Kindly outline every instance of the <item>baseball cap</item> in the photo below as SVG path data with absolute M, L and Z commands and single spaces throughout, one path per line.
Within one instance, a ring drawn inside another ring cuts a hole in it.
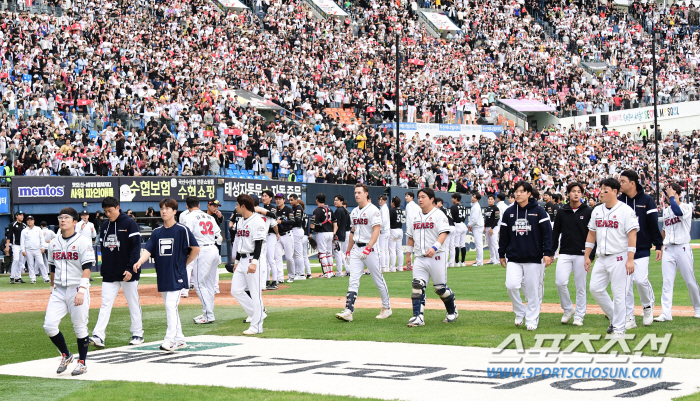
M 221 204 L 218 200 L 214 199 L 216 200 L 211 200 L 207 203 L 210 205 L 221 206 Z
M 278 198 L 285 199 L 285 197 L 282 193 L 278 193 L 273 197 L 276 199 Z
M 34 220 L 34 217 L 31 215 L 30 215 L 26 217 L 26 220 Z
M 84 215 L 88 214 L 90 213 L 86 210 L 84 210 L 81 212 L 81 216 Z
M 25 213 L 22 211 L 17 211 L 19 212 L 15 212 L 14 216 L 15 214 L 15 216 L 22 215 Z

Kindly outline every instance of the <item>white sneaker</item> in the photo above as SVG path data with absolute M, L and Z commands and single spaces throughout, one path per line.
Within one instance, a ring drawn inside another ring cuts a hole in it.
M 169 341 L 165 341 L 162 345 L 161 343 L 160 349 L 165 351 L 172 352 L 174 351 L 174 345 L 173 343 Z
M 663 314 L 662 314 L 657 317 L 653 319 L 653 320 L 657 322 L 661 322 L 672 321 L 672 318 L 668 318 Z M 696 317 L 700 317 L 698 316 L 696 315 Z
M 293 283 L 295 278 L 293 276 L 289 276 L 287 280 L 288 283 Z
M 653 304 L 643 309 L 643 325 L 645 326 L 649 326 L 652 324 L 653 320 L 653 314 L 654 306 Z
M 189 296 L 189 291 L 185 289 L 183 289 L 180 294 L 181 297 L 184 298 L 188 298 Z
M 248 335 L 256 335 L 261 333 L 254 331 L 251 329 L 247 329 L 241 334 Z
M 518 327 L 522 325 L 524 321 L 524 318 L 520 317 L 521 318 L 516 317 L 514 323 L 516 327 Z
M 700 310 L 697 310 L 695 313 L 694 318 L 696 318 L 700 319 Z M 671 320 L 670 318 L 669 320 Z
M 409 319 L 407 326 L 410 327 L 416 327 L 425 325 L 424 319 L 422 314 L 420 315 L 414 316 Z
M 634 316 L 628 316 L 626 322 L 625 329 L 628 330 L 632 329 L 637 328 L 636 321 Z
M 213 320 L 209 320 L 205 317 L 203 315 L 199 315 L 201 316 L 198 316 L 193 319 L 195 324 L 207 324 L 212 323 L 215 321 Z
M 385 319 L 391 316 L 392 314 L 392 310 L 390 309 L 382 309 L 380 313 L 376 317 L 376 319 Z
M 625 333 L 623 332 L 614 332 L 611 337 L 611 339 L 615 340 L 624 339 L 625 337 Z
M 527 330 L 529 331 L 533 331 L 537 330 L 537 326 L 535 325 L 527 325 Z
M 578 317 L 574 317 L 573 325 L 576 326 L 583 326 L 583 318 Z
M 337 319 L 342 320 L 349 322 L 353 322 L 353 312 L 348 309 L 345 309 L 341 312 L 340 312 L 335 315 Z
M 183 340 L 177 340 L 173 347 L 173 350 L 183 349 L 188 348 L 188 347 L 187 343 Z
M 403 267 L 399 267 L 398 266 L 397 271 L 403 271 L 406 269 Z
M 396 272 L 397 271 L 396 268 L 390 268 L 390 272 Z
M 573 309 L 571 311 L 567 312 L 564 313 L 561 319 L 561 323 L 564 324 L 568 324 L 573 316 L 575 312 Z
M 104 348 L 105 346 L 104 342 L 102 339 L 95 335 L 94 335 L 89 338 L 89 343 L 94 346 L 98 348 Z
M 297 275 L 295 278 L 295 280 L 306 280 L 306 277 L 303 275 Z

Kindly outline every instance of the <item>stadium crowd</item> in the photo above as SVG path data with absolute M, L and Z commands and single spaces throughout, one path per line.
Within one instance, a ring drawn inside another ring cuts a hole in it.
M 463 31 L 449 41 L 433 39 L 419 22 L 410 4 L 381 1 L 344 2 L 353 19 L 316 19 L 303 1 L 256 1 L 262 20 L 250 12 L 222 15 L 209 0 L 166 0 L 152 2 L 73 2 L 61 16 L 4 11 L 0 15 L 0 93 L 0 153 L 3 157 L 3 175 L 73 176 L 88 175 L 226 175 L 232 168 L 261 175 L 269 170 L 273 178 L 311 182 L 440 187 L 451 191 L 491 193 L 510 189 L 517 179 L 529 179 L 558 192 L 575 176 L 594 192 L 598 177 L 630 167 L 640 171 L 646 190 L 653 193 L 654 151 L 645 126 L 635 133 L 602 132 L 585 127 L 547 127 L 537 133 L 508 128 L 498 139 L 420 136 L 402 139 L 399 157 L 391 133 L 364 123 L 394 107 L 394 32 L 399 25 L 402 33 L 401 106 L 404 121 L 474 123 L 478 116 L 493 116 L 496 98 L 536 99 L 555 107 L 560 115 L 585 114 L 650 105 L 649 38 L 645 25 L 653 11 L 636 2 L 631 15 L 600 5 L 595 9 L 576 2 L 437 2 L 430 5 L 444 9 Z M 658 9 L 667 47 L 660 60 L 660 102 L 690 100 L 696 96 L 697 36 L 683 26 L 684 9 Z M 686 136 L 666 132 L 660 144 L 662 174 L 680 182 L 693 200 L 697 198 L 699 133 Z M 268 122 L 252 104 L 240 104 L 232 90 L 247 90 L 287 109 Z M 333 125 L 324 111 L 328 107 L 352 110 L 357 118 L 348 124 Z M 582 61 L 606 61 L 611 67 L 603 77 L 585 78 Z M 467 163 L 452 163 L 456 156 Z M 401 173 L 397 184 L 394 171 Z

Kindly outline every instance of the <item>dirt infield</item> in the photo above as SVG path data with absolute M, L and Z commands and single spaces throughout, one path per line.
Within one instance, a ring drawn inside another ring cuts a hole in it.
M 8 313 L 38 311 L 45 311 L 50 294 L 49 289 L 43 290 L 0 292 L 0 313 Z M 272 291 L 263 292 L 264 304 L 269 307 L 336 307 L 340 309 L 344 308 L 345 302 L 345 296 L 314 296 L 292 295 L 277 295 Z M 496 302 L 456 300 L 458 309 L 465 311 L 471 310 L 512 312 L 512 306 L 510 302 Z M 158 292 L 155 284 L 139 285 L 140 301 L 142 305 L 163 304 L 162 297 Z M 221 293 L 216 295 L 216 305 L 236 305 L 237 303 L 230 294 L 230 283 L 221 282 Z M 357 299 L 356 308 L 381 308 L 381 298 L 364 298 Z M 392 308 L 399 309 L 412 309 L 411 298 L 391 298 Z M 101 287 L 90 288 L 91 300 L 91 308 L 99 309 L 101 302 Z M 689 306 L 674 306 L 673 311 L 674 316 L 694 316 L 694 309 Z M 548 303 L 542 305 L 542 313 L 562 313 L 560 305 Z M 199 299 L 194 291 L 190 291 L 190 297 L 181 299 L 181 304 L 190 305 L 200 305 Z M 427 299 L 426 309 L 444 309 L 441 301 L 434 299 Z M 114 307 L 123 307 L 127 306 L 125 297 L 121 291 L 114 302 Z M 587 314 L 602 314 L 602 310 L 596 305 L 588 305 Z M 640 315 L 642 311 L 641 306 L 636 308 L 635 314 Z M 279 288 L 288 288 L 283 285 Z

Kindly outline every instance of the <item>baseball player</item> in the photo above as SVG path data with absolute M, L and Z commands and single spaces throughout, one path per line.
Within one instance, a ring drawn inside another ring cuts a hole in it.
M 651 196 L 645 194 L 639 182 L 639 178 L 636 172 L 630 170 L 622 171 L 619 181 L 620 189 L 619 200 L 633 209 L 638 219 L 639 227 L 636 245 L 637 249 L 634 259 L 635 268 L 632 279 L 636 284 L 643 310 L 643 325 L 647 326 L 653 323 L 653 312 L 655 299 L 654 292 L 648 277 L 650 250 L 653 243 L 656 249 L 655 261 L 660 261 L 662 257 L 663 240 L 658 225 L 658 212 L 656 204 Z M 626 329 L 632 329 L 637 327 L 634 315 L 634 292 L 631 285 L 627 290 L 626 309 Z
M 242 194 L 236 198 L 236 212 L 242 216 L 236 227 L 239 242 L 233 269 L 233 274 L 231 288 L 232 295 L 251 319 L 249 328 L 242 333 L 246 335 L 255 335 L 263 332 L 263 322 L 266 316 L 262 299 L 262 290 L 266 277 L 265 259 L 261 258 L 265 251 L 265 242 L 268 231 L 268 225 L 267 218 L 255 212 L 254 200 L 250 195 Z
M 265 217 L 271 221 L 266 239 L 266 252 L 264 255 L 266 259 L 265 267 L 270 270 L 267 277 L 270 278 L 268 286 L 274 287 L 273 282 L 276 284 L 284 283 L 284 272 L 281 263 L 278 266 L 276 256 L 277 244 L 280 238 L 279 228 L 277 222 L 277 217 L 275 211 L 275 207 L 270 204 L 275 194 L 269 190 L 264 190 L 261 197 L 265 211 L 257 210 L 259 203 L 254 203 L 254 212 L 258 213 Z M 293 281 L 293 271 L 289 278 L 289 282 Z
M 316 241 L 318 245 L 318 258 L 322 268 L 323 277 L 329 278 L 334 276 L 333 268 L 332 242 L 338 227 L 335 216 L 330 208 L 325 205 L 326 195 L 320 192 L 316 197 L 317 208 L 313 211 L 313 219 L 310 226 L 311 230 L 317 232 Z
M 119 200 L 113 197 L 107 197 L 101 202 L 107 218 L 101 229 L 101 254 L 103 255 L 100 273 L 102 277 L 102 301 L 98 319 L 90 338 L 90 343 L 99 348 L 104 348 L 106 339 L 105 331 L 110 318 L 114 301 L 121 287 L 128 304 L 131 321 L 130 331 L 132 335 L 129 345 L 138 345 L 144 343 L 143 334 L 142 313 L 139 298 L 138 287 L 140 276 L 139 270 L 133 268 L 141 253 L 141 236 L 139 228 L 135 221 L 126 214 L 121 211 Z
M 343 205 L 344 199 L 343 195 L 336 195 L 334 199 L 334 205 L 336 208 L 334 212 L 337 221 L 338 229 L 336 233 L 336 237 L 334 239 L 333 252 L 336 263 L 336 277 L 341 277 L 346 275 L 343 270 L 347 271 L 347 261 L 345 258 L 345 254 L 347 250 L 347 244 L 348 236 L 345 228 L 349 223 L 349 214 Z
M 74 355 L 68 350 L 64 337 L 59 328 L 59 324 L 64 316 L 69 312 L 77 339 L 78 351 L 78 364 L 72 372 L 72 376 L 81 375 L 87 372 L 85 363 L 89 346 L 88 333 L 88 322 L 90 301 L 89 282 L 91 267 L 95 260 L 91 241 L 75 232 L 75 224 L 78 220 L 78 213 L 72 208 L 68 207 L 61 209 L 58 218 L 61 234 L 52 240 L 48 247 L 48 258 L 51 280 L 52 292 L 47 307 L 44 325 L 44 330 L 61 354 L 62 358 L 57 371 L 58 375 L 63 373 L 74 359 Z
M 219 273 L 218 264 L 221 264 L 221 249 L 224 238 L 224 235 L 221 231 L 221 225 L 223 222 L 223 215 L 219 210 L 221 203 L 215 199 L 208 201 L 208 204 L 206 213 L 213 217 L 219 227 L 220 234 L 216 237 L 215 244 L 217 248 L 219 257 L 219 261 L 217 265 L 215 277 L 215 285 L 214 294 L 220 294 L 219 285 Z
M 456 266 L 464 265 L 466 256 L 466 241 L 467 227 L 465 223 L 467 216 L 467 208 L 461 204 L 462 195 L 458 193 L 454 193 L 451 198 L 453 203 L 450 207 L 450 213 L 455 225 L 455 231 L 453 234 L 453 242 L 450 246 L 455 249 L 453 264 Z
M 689 293 L 691 302 L 695 310 L 694 318 L 700 318 L 700 290 L 694 274 L 693 255 L 690 243 L 690 234 L 692 214 L 692 205 L 687 203 L 679 203 L 682 189 L 677 183 L 671 183 L 664 188 L 670 205 L 663 210 L 663 227 L 664 249 L 662 260 L 663 287 L 662 292 L 662 313 L 653 320 L 658 322 L 671 321 L 674 284 L 677 270 L 685 280 Z
M 499 222 L 501 216 L 500 209 L 495 204 L 495 195 L 491 194 L 488 197 L 488 207 L 484 209 L 484 221 L 487 243 L 490 253 L 490 260 L 488 264 L 499 264 L 498 249 Z
M 40 223 L 41 227 L 42 242 L 41 253 L 42 251 L 44 265 L 48 267 L 48 255 L 47 253 L 48 245 L 52 239 L 56 237 L 55 233 L 48 229 L 47 221 L 43 221 Z
M 589 232 L 586 239 L 584 260 L 586 271 L 591 273 L 591 263 L 590 256 L 595 245 L 598 259 L 593 268 L 590 281 L 590 292 L 610 321 L 607 333 L 612 334 L 614 339 L 624 339 L 626 328 L 626 293 L 631 284 L 631 276 L 635 269 L 634 257 L 636 250 L 637 233 L 639 229 L 639 223 L 636 217 L 634 210 L 618 199 L 618 194 L 620 190 L 620 184 L 615 178 L 609 178 L 601 181 L 599 198 L 602 204 L 594 208 L 588 226 Z M 613 301 L 606 290 L 610 282 L 613 297 Z
M 139 269 L 144 262 L 153 256 L 157 277 L 157 287 L 163 298 L 166 312 L 167 328 L 163 343 L 159 349 L 170 352 L 187 347 L 183 333 L 178 308 L 181 297 L 180 293 L 183 288 L 189 288 L 187 265 L 195 260 L 200 250 L 199 245 L 191 231 L 185 225 L 176 222 L 175 217 L 177 213 L 178 202 L 170 197 L 159 202 L 160 212 L 163 222 L 163 226 L 156 228 L 152 233 L 142 252 L 141 257 L 134 265 L 134 269 Z
M 21 249 L 22 255 L 27 259 L 28 269 L 32 285 L 36 283 L 36 275 L 39 271 L 45 282 L 46 283 L 50 282 L 46 267 L 43 262 L 42 253 L 42 233 L 40 228 L 34 225 L 35 220 L 33 216 L 27 216 L 27 227 L 21 232 Z
M 533 188 L 528 182 L 521 181 L 515 184 L 514 195 L 515 203 L 507 209 L 501 217 L 498 254 L 500 258 L 500 263 L 506 270 L 506 288 L 513 305 L 516 326 L 522 326 L 524 318 L 527 324 L 527 330 L 536 330 L 539 322 L 539 317 L 543 293 L 543 284 L 545 268 L 551 264 L 554 253 L 552 246 L 551 225 L 548 215 L 544 209 L 538 205 L 537 200 L 532 196 Z M 527 302 L 527 309 L 523 304 L 520 293 L 521 286 Z
M 413 315 L 408 322 L 408 327 L 425 326 L 424 311 L 426 295 L 425 289 L 432 277 L 435 292 L 442 300 L 446 308 L 446 317 L 442 322 L 447 323 L 454 322 L 459 315 L 455 305 L 455 297 L 452 291 L 446 284 L 447 263 L 446 243 L 449 233 L 455 228 L 449 224 L 447 216 L 441 211 L 433 206 L 435 199 L 435 192 L 427 187 L 418 191 L 418 203 L 422 211 L 411 225 L 407 227 L 406 266 L 412 265 L 411 257 L 415 255 L 415 265 L 413 269 L 412 293 Z
M 376 249 L 382 222 L 381 213 L 378 208 L 370 202 L 368 187 L 364 184 L 359 183 L 355 185 L 354 194 L 358 206 L 350 214 L 352 228 L 349 238 L 349 248 L 346 257 L 349 262 L 349 272 L 350 276 L 345 309 L 336 314 L 336 318 L 349 322 L 353 321 L 354 305 L 358 294 L 360 279 L 366 266 L 380 294 L 382 302 L 382 309 L 376 319 L 385 319 L 392 315 L 388 290 L 379 265 L 379 254 Z
M 567 324 L 573 316 L 573 326 L 582 326 L 586 310 L 587 301 L 586 297 L 587 274 L 584 263 L 585 244 L 588 233 L 588 226 L 593 209 L 581 201 L 584 192 L 582 184 L 573 182 L 567 185 L 566 191 L 569 197 L 569 203 L 557 209 L 553 229 L 553 250 L 558 249 L 561 243 L 558 261 L 556 268 L 556 284 L 562 309 L 564 313 L 560 323 Z M 576 290 L 576 309 L 574 310 L 568 287 L 568 281 L 573 271 Z
M 181 224 L 185 225 L 195 238 L 200 250 L 196 258 L 192 261 L 193 267 L 193 281 L 196 292 L 202 304 L 203 314 L 193 318 L 195 324 L 207 324 L 215 321 L 214 312 L 214 303 L 216 279 L 220 257 L 216 244 L 216 240 L 220 235 L 221 229 L 213 216 L 200 210 L 200 199 L 196 196 L 188 196 L 185 201 L 189 212 L 184 219 L 180 219 Z
M 13 254 L 11 269 L 10 284 L 21 283 L 26 283 L 21 277 L 22 270 L 24 270 L 25 258 L 22 254 L 21 247 L 21 233 L 26 228 L 26 224 L 23 223 L 24 213 L 20 211 L 15 213 L 15 220 L 10 228 L 10 235 L 9 239 L 12 246 L 12 256 Z M 30 279 L 35 281 L 35 272 L 29 271 Z
M 389 247 L 390 259 L 389 268 L 391 272 L 404 270 L 403 257 L 403 224 L 405 223 L 406 217 L 405 211 L 400 208 L 401 201 L 399 197 L 394 197 L 391 202 L 393 207 L 390 210 L 390 240 Z
M 294 259 L 294 241 L 292 231 L 295 222 L 294 211 L 290 207 L 285 205 L 285 198 L 280 192 L 273 197 L 277 207 L 275 211 L 277 218 L 277 226 L 280 237 L 276 249 L 276 264 L 281 267 L 282 263 L 282 255 L 283 251 L 286 260 L 287 270 L 289 278 L 289 282 L 296 280 L 306 280 L 301 267 L 297 268 Z
M 378 248 L 379 252 L 380 267 L 382 272 L 389 272 L 389 250 L 390 224 L 390 212 L 387 203 L 387 195 L 379 195 L 378 201 L 382 222 L 380 229 L 379 244 Z
M 292 235 L 293 239 L 294 255 L 293 254 L 295 268 L 297 275 L 301 274 L 305 276 L 305 261 L 303 257 L 304 251 L 304 243 L 308 243 L 308 239 L 305 234 L 304 227 L 302 227 L 303 219 L 305 212 L 299 202 L 299 196 L 295 194 L 290 194 L 289 197 L 290 205 L 292 206 L 293 216 Z
M 413 201 L 415 196 L 413 192 L 409 191 L 405 193 L 406 208 L 405 206 L 406 216 L 406 223 L 407 227 L 412 223 L 414 219 L 418 217 L 421 212 L 421 208 Z
M 478 192 L 472 193 L 472 203 L 470 212 L 468 228 L 473 234 L 476 247 L 476 260 L 473 266 L 483 266 L 483 242 L 484 220 L 481 207 L 479 203 L 481 196 Z
M 434 201 L 435 202 L 434 206 L 438 208 L 447 218 L 451 229 L 444 243 L 445 244 L 445 248 L 447 260 L 447 267 L 455 267 L 454 256 L 457 251 L 456 249 L 452 247 L 453 239 L 456 234 L 455 224 L 453 219 L 451 213 L 450 209 L 445 209 L 443 201 L 441 198 L 435 198 Z
M 302 222 L 303 237 L 302 240 L 302 258 L 305 267 L 306 277 L 308 279 L 312 278 L 310 261 L 308 255 L 308 251 L 309 245 L 308 240 L 308 236 L 310 232 L 310 220 L 308 215 L 304 211 L 301 216 Z M 297 202 L 303 212 L 305 209 L 305 204 L 302 199 L 298 199 Z

